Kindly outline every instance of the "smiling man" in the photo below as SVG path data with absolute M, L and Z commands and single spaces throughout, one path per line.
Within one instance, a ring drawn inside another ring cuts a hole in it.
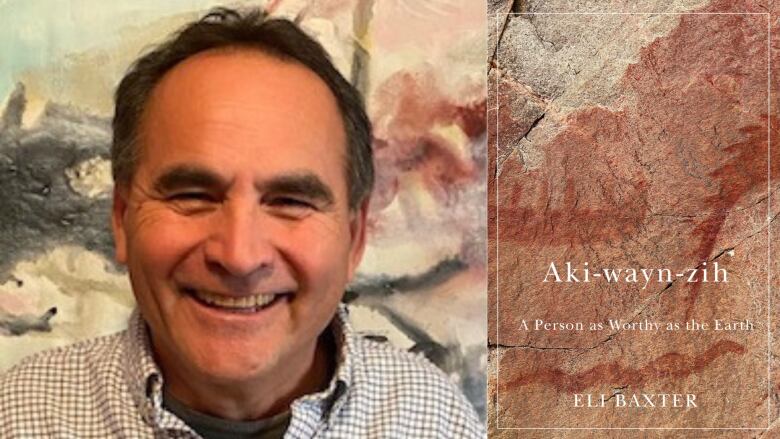
M 34 356 L 0 379 L 0 437 L 78 437 L 417 438 L 480 437 L 484 434 L 470 405 L 445 376 L 424 359 L 356 336 L 350 328 L 340 300 L 360 261 L 365 243 L 366 211 L 373 181 L 370 126 L 358 94 L 334 69 L 321 47 L 288 21 L 268 19 L 258 11 L 243 13 L 222 9 L 189 26 L 135 63 L 117 88 L 112 158 L 115 183 L 113 222 L 117 261 L 127 266 L 138 308 L 125 332 Z

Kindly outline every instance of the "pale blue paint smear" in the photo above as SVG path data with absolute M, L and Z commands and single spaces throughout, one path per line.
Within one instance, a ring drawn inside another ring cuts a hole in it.
M 71 53 L 80 53 L 95 48 L 111 46 L 119 42 L 120 36 L 119 30 L 125 27 L 137 26 L 169 16 L 189 12 L 204 12 L 213 7 L 226 3 L 215 0 L 138 0 L 117 2 L 101 0 L 0 0 L 0 104 L 5 100 L 23 71 L 55 64 Z M 237 4 L 256 4 L 260 6 L 266 2 L 246 1 Z

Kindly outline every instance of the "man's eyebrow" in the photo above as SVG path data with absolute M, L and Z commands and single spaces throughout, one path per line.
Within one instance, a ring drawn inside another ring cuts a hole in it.
M 332 191 L 319 177 L 312 173 L 305 172 L 274 177 L 263 182 L 258 185 L 258 189 L 264 192 L 288 194 L 291 195 L 301 195 L 315 201 L 320 201 L 328 205 L 333 204 L 335 199 Z
M 211 188 L 222 188 L 226 186 L 227 182 L 217 174 L 207 169 L 195 166 L 187 165 L 178 165 L 166 170 L 155 181 L 153 187 L 159 193 L 164 193 L 179 189 L 190 187 Z

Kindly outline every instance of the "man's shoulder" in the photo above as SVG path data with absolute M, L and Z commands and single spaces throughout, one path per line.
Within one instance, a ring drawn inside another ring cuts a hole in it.
M 451 380 L 422 354 L 402 350 L 386 342 L 380 342 L 361 337 L 356 337 L 355 345 L 360 354 L 361 367 L 357 379 L 372 387 L 376 391 L 392 391 L 394 395 L 413 398 L 421 397 L 426 398 L 439 396 L 451 401 L 454 396 L 458 400 L 465 399 Z
M 360 353 L 360 372 L 356 374 L 356 389 L 361 389 L 355 397 L 363 412 L 370 412 L 372 407 L 377 409 L 383 418 L 395 416 L 397 425 L 426 426 L 426 432 L 435 432 L 434 437 L 479 437 L 483 435 L 481 425 L 473 408 L 460 390 L 444 372 L 428 360 L 424 355 L 401 350 L 388 343 L 375 341 L 356 336 L 355 347 Z M 420 434 L 421 430 L 409 429 L 409 433 Z
M 360 353 L 360 358 L 364 366 L 366 375 L 373 381 L 377 380 L 391 382 L 395 384 L 407 384 L 411 381 L 416 381 L 422 378 L 430 379 L 432 385 L 450 387 L 450 382 L 442 370 L 437 367 L 421 353 L 417 353 L 400 349 L 388 342 L 378 341 L 365 337 L 355 336 L 355 347 Z
M 14 395 L 25 398 L 51 398 L 55 396 L 89 391 L 88 386 L 81 385 L 90 382 L 97 382 L 110 376 L 116 376 L 121 372 L 118 367 L 121 363 L 121 340 L 123 332 L 85 340 L 73 344 L 43 351 L 30 356 L 0 375 L 0 392 L 4 395 Z
M 141 432 L 126 378 L 126 369 L 131 366 L 125 353 L 124 332 L 91 339 L 34 354 L 0 375 L 0 437 L 113 437 L 117 431 Z

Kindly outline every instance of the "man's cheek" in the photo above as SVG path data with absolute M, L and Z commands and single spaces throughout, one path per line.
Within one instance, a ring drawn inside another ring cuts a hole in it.
M 183 221 L 175 215 L 148 217 L 143 225 L 135 228 L 135 232 L 129 238 L 132 246 L 151 264 L 171 263 L 206 239 L 208 235 L 206 228 L 201 223 L 192 221 Z
M 296 244 L 289 247 L 283 252 L 301 275 L 309 281 L 321 282 L 331 279 L 343 279 L 346 275 L 347 266 L 345 262 L 349 251 L 348 243 L 345 237 L 339 238 L 332 235 L 314 234 L 302 234 L 288 241 Z

